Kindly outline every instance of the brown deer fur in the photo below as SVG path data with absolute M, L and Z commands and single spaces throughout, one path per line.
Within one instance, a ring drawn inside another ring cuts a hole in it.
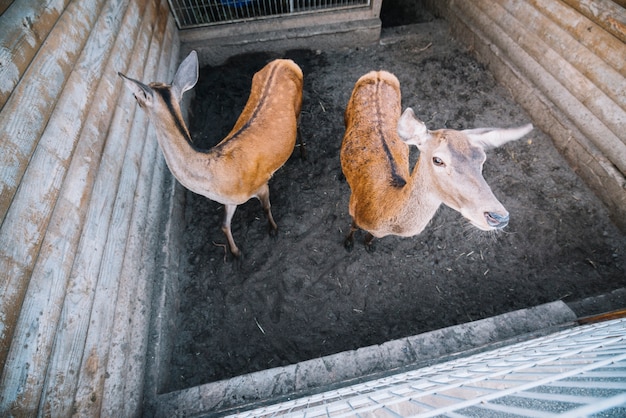
M 230 226 L 236 207 L 254 197 L 260 200 L 268 219 L 271 235 L 278 231 L 270 209 L 268 180 L 287 160 L 294 149 L 302 100 L 303 75 L 301 69 L 291 60 L 278 59 L 271 62 L 254 75 L 249 99 L 230 133 L 216 146 L 208 150 L 196 149 L 182 117 L 179 103 L 184 92 L 192 88 L 198 80 L 198 62 L 196 52 L 192 51 L 179 67 L 171 85 L 159 83 L 144 84 L 120 74 L 126 85 L 134 94 L 139 104 L 147 113 L 156 128 L 157 138 L 170 171 L 183 186 L 194 192 L 225 205 L 225 215 L 222 229 L 228 240 L 230 251 L 236 258 L 242 254 L 233 239 Z
M 346 129 L 341 150 L 341 166 L 351 190 L 349 212 L 353 220 L 351 230 L 344 243 L 347 249 L 352 249 L 354 232 L 359 229 L 367 231 L 366 248 L 370 249 L 374 238 L 388 235 L 411 236 L 418 234 L 424 229 L 442 203 L 458 211 L 474 225 L 483 230 L 499 229 L 507 225 L 510 215 L 496 198 L 482 176 L 482 167 L 486 157 L 484 150 L 520 138 L 532 129 L 532 125 L 509 129 L 479 129 L 460 131 L 448 129 L 428 131 L 423 123 L 415 117 L 413 110 L 409 108 L 401 115 L 401 94 L 399 82 L 394 75 L 385 71 L 373 71 L 360 78 L 356 83 L 345 112 Z M 419 147 L 420 156 L 413 170 L 409 172 L 409 144 Z

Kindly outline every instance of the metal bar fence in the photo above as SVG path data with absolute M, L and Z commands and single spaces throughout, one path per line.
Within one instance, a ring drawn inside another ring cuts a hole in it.
M 230 23 L 274 16 L 308 13 L 314 13 L 320 11 L 361 7 L 370 7 L 371 0 L 168 0 L 171 9 L 179 29 L 187 29 L 214 25 L 224 23 Z

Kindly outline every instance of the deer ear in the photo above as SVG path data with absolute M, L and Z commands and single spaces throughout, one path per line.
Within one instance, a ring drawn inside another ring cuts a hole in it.
M 150 107 L 152 104 L 152 100 L 153 96 L 152 89 L 148 86 L 136 80 L 126 76 L 120 72 L 117 73 L 123 80 L 124 84 L 134 95 L 137 101 L 141 107 Z
M 531 131 L 533 128 L 533 124 L 528 124 L 520 127 L 506 129 L 490 128 L 483 128 L 467 130 L 462 131 L 470 140 L 473 144 L 481 146 L 485 149 L 489 149 L 498 147 L 508 142 L 519 139 Z
M 192 50 L 188 56 L 183 61 L 180 65 L 174 77 L 172 84 L 172 92 L 175 98 L 180 102 L 184 92 L 194 87 L 198 79 L 198 59 L 196 50 Z
M 423 146 L 431 137 L 431 136 L 425 124 L 415 116 L 414 111 L 409 106 L 402 114 L 398 121 L 397 128 L 398 134 L 403 141 L 408 144 L 417 146 L 419 148 Z

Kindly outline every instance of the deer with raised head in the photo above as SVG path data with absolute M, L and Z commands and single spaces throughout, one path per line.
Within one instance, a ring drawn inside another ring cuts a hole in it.
M 238 259 L 242 254 L 234 241 L 231 230 L 231 221 L 237 207 L 253 197 L 259 198 L 268 220 L 270 235 L 277 235 L 277 226 L 271 214 L 268 182 L 272 175 L 291 157 L 295 144 L 302 101 L 303 74 L 300 67 L 291 60 L 279 59 L 272 61 L 254 75 L 248 101 L 230 133 L 213 148 L 206 150 L 195 148 L 181 113 L 180 102 L 184 92 L 194 87 L 198 79 L 198 60 L 196 52 L 192 51 L 180 65 L 171 85 L 156 82 L 147 85 L 119 73 L 125 84 L 133 93 L 140 107 L 145 110 L 156 129 L 157 139 L 168 167 L 174 176 L 185 188 L 225 205 L 225 213 L 221 228 L 227 239 L 230 252 Z
M 532 130 L 532 124 L 510 129 L 485 128 L 459 131 L 450 129 L 431 131 L 416 117 L 412 109 L 408 107 L 401 115 L 401 94 L 399 81 L 394 75 L 385 71 L 372 71 L 359 79 L 356 83 L 344 114 L 346 127 L 340 155 L 342 170 L 351 189 L 349 212 L 352 218 L 352 226 L 344 242 L 345 249 L 352 250 L 355 231 L 361 229 L 367 232 L 364 242 L 367 250 L 371 252 L 374 239 L 390 235 L 407 237 L 416 235 L 423 231 L 442 203 L 459 212 L 480 230 L 499 230 L 509 223 L 509 214 L 492 192 L 482 175 L 482 170 L 486 157 L 485 150 L 499 146 L 522 137 Z M 409 145 L 415 145 L 420 151 L 418 161 L 409 173 Z

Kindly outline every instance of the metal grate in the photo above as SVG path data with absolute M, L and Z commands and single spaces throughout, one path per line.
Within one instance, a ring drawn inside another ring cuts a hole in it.
M 369 6 L 371 0 L 169 0 L 169 4 L 179 29 L 186 29 L 212 25 L 222 23 L 227 23 L 274 16 L 313 12 L 322 10 L 351 8 Z
M 363 383 L 242 413 L 236 417 L 361 417 L 478 417 L 482 418 L 499 417 L 626 417 L 626 318 L 587 326 L 582 326 L 544 337 L 440 364 Z

